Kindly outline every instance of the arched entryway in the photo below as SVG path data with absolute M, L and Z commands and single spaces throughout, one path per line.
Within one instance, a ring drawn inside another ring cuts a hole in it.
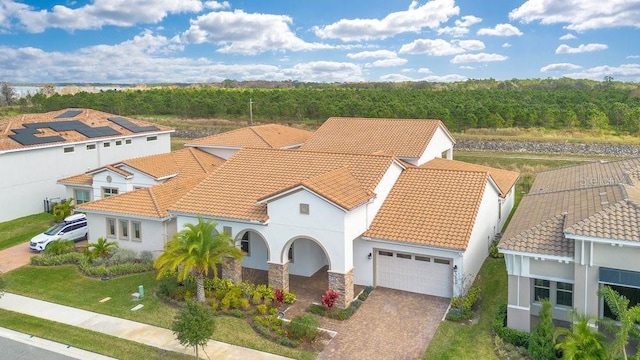
M 320 302 L 322 294 L 329 288 L 329 269 L 331 269 L 330 257 L 320 243 L 313 239 L 306 237 L 297 237 L 287 242 L 284 247 L 281 256 L 283 262 L 288 261 L 289 279 L 289 290 L 296 295 L 298 299 L 306 303 Z
M 247 229 L 239 232 L 235 240 L 235 245 L 242 250 L 245 254 L 242 260 L 242 280 L 257 284 L 268 284 L 268 260 L 270 256 L 270 249 L 268 244 L 261 234 L 251 229 Z

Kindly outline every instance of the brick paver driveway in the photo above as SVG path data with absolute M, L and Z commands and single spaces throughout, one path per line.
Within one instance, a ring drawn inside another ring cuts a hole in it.
M 9 248 L 0 251 L 0 272 L 4 273 L 12 270 L 22 266 L 28 264 L 31 257 L 39 253 L 32 252 L 29 248 L 28 242 L 25 243 L 21 243 Z
M 350 319 L 344 322 L 322 319 L 322 326 L 339 332 L 318 356 L 318 360 L 339 359 L 421 359 L 427 347 L 443 317 L 449 303 L 449 299 L 411 293 L 377 287 L 369 297 Z

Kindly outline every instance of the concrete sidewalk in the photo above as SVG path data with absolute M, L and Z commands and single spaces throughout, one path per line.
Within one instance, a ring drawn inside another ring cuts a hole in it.
M 166 350 L 193 355 L 193 349 L 182 346 L 176 339 L 171 330 L 75 308 L 39 300 L 6 292 L 0 299 L 0 308 L 78 327 L 97 332 L 102 333 L 137 342 Z M 247 360 L 270 359 L 289 359 L 285 357 L 212 340 L 210 340 L 205 349 L 210 358 L 217 359 L 243 359 Z

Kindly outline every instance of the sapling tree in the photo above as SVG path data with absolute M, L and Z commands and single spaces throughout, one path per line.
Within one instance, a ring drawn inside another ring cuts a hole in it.
M 192 300 L 188 300 L 182 310 L 176 316 L 172 325 L 171 329 L 176 336 L 181 345 L 186 346 L 193 347 L 195 351 L 196 359 L 199 359 L 199 348 L 203 348 L 212 336 L 215 330 L 215 323 L 212 311 L 207 307 Z
M 329 312 L 332 310 L 335 305 L 336 301 L 338 298 L 340 294 L 337 292 L 333 290 L 327 290 L 322 296 L 322 302 Z

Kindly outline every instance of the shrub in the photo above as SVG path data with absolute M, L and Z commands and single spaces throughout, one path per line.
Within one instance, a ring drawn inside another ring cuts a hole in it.
M 504 254 L 500 253 L 498 249 L 498 241 L 494 240 L 491 245 L 490 248 L 490 256 L 493 258 L 504 258 Z
M 231 298 L 225 296 L 221 301 L 221 310 L 226 311 L 230 308 Z
M 283 290 L 278 288 L 274 290 L 274 302 L 278 305 L 276 306 L 281 306 L 284 301 L 284 294 Z
M 249 300 L 245 298 L 240 298 L 239 301 L 239 308 L 246 311 L 247 310 L 250 308 Z
M 541 301 L 542 307 L 539 314 L 539 322 L 530 336 L 528 348 L 529 353 L 534 360 L 552 360 L 556 359 L 555 343 L 554 338 L 554 328 L 552 320 L 552 307 L 551 303 L 548 299 L 544 299 Z
M 371 286 L 366 286 L 359 296 L 358 297 L 359 300 L 364 301 L 365 301 L 373 290 L 373 287 Z
M 333 290 L 327 290 L 322 296 L 322 303 L 327 309 L 330 312 L 334 306 L 336 301 L 338 298 L 340 294 L 337 292 Z
M 292 304 L 296 301 L 296 297 L 293 293 L 286 291 L 284 294 L 284 303 L 287 304 Z
M 167 276 L 159 279 L 158 289 L 158 293 L 162 296 L 169 298 L 174 298 L 175 294 L 179 287 L 177 279 L 174 277 Z
M 210 300 L 210 304 L 212 309 L 212 311 L 216 312 L 218 310 L 219 304 L 218 306 L 218 302 L 215 298 Z
M 263 304 L 257 306 L 257 310 L 260 315 L 265 315 L 267 312 L 267 305 Z
M 295 348 L 299 346 L 300 344 L 300 342 L 296 340 L 291 339 L 284 337 L 280 342 L 281 345 L 286 346 L 291 348 Z
M 451 308 L 447 315 L 446 319 L 453 321 L 460 321 L 469 319 L 473 316 L 472 309 L 477 302 L 479 298 L 480 292 L 480 288 L 477 286 L 472 286 L 468 291 L 466 295 L 462 296 L 455 297 L 451 299 Z
M 79 265 L 81 272 L 87 276 L 94 277 L 116 276 L 120 276 L 129 274 L 145 272 L 154 270 L 153 263 L 128 263 L 109 266 L 93 266 L 83 258 Z
M 140 255 L 140 259 L 142 263 L 144 263 L 153 262 L 153 256 L 152 252 L 148 251 L 142 251 Z
M 113 264 L 134 263 L 136 259 L 136 252 L 130 249 L 126 249 L 116 248 L 113 252 L 109 259 L 109 264 Z
M 52 242 L 47 245 L 44 251 L 44 254 L 49 256 L 58 255 L 74 252 L 75 250 L 75 243 L 70 240 L 63 240 L 59 239 Z
M 497 312 L 492 324 L 492 327 L 496 335 L 503 339 L 505 341 L 511 344 L 516 346 L 528 348 L 530 336 L 530 334 L 526 332 L 520 331 L 506 327 L 507 311 L 507 305 L 503 303 L 504 304 L 500 304 Z
M 252 295 L 252 303 L 255 305 L 261 304 L 262 302 L 262 294 L 259 292 L 254 290 L 254 292 Z
M 269 313 L 271 315 L 275 315 L 280 311 L 276 308 L 270 308 Z
M 86 258 L 83 254 L 79 253 L 72 252 L 59 255 L 43 256 L 35 256 L 31 257 L 30 262 L 31 265 L 42 266 L 54 266 L 66 264 L 78 264 Z
M 298 339 L 302 339 L 305 338 L 309 340 L 313 340 L 317 336 L 318 332 L 318 321 L 313 315 L 309 314 L 305 314 L 303 315 L 299 315 L 293 318 L 289 324 L 288 329 L 293 336 Z

